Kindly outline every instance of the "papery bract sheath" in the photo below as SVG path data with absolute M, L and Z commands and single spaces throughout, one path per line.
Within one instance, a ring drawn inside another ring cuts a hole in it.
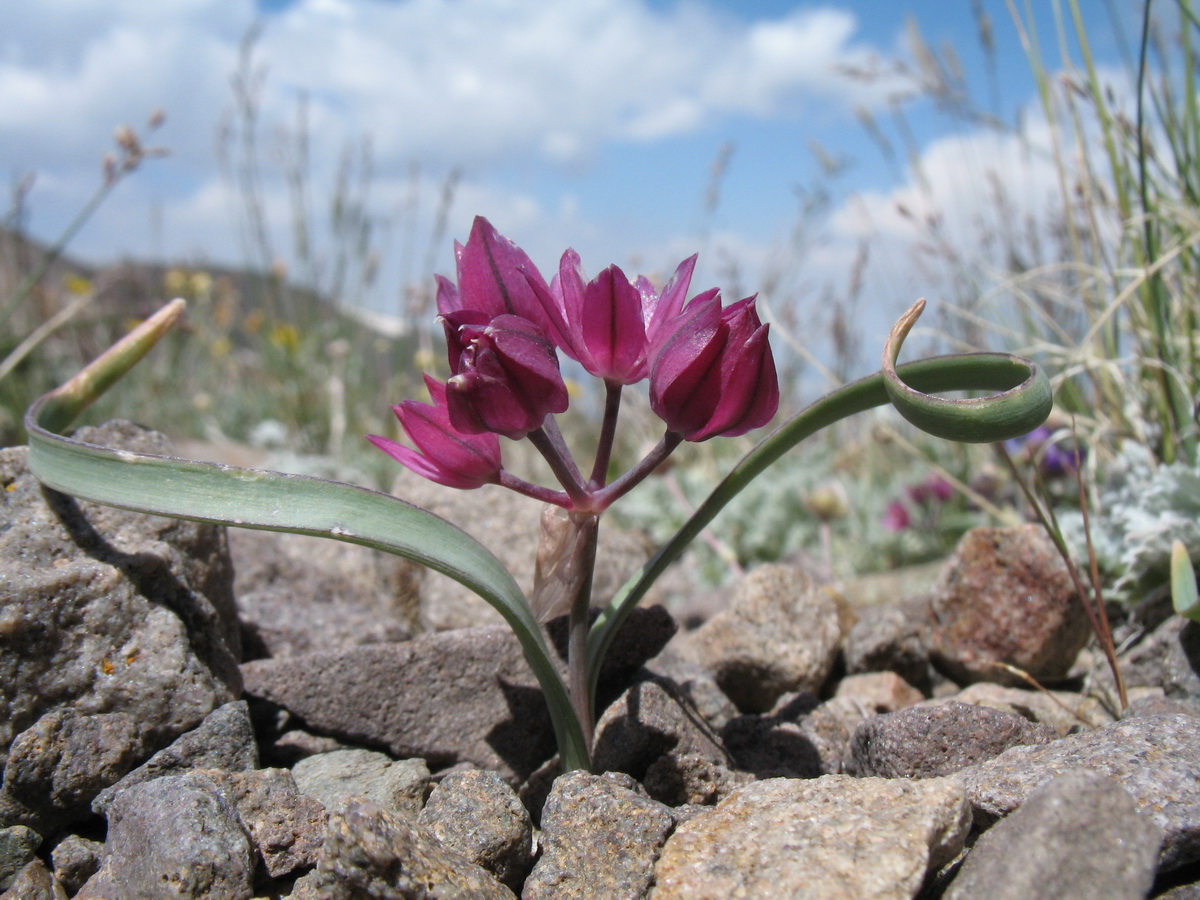
M 464 434 L 452 425 L 448 414 L 446 385 L 426 375 L 425 380 L 433 405 L 408 400 L 392 408 L 406 434 L 415 446 L 415 450 L 390 439 L 376 435 L 369 435 L 367 440 L 417 474 L 445 486 L 462 489 L 473 489 L 488 483 L 498 482 L 502 465 L 499 441 L 495 433 Z
M 564 411 L 569 403 L 567 389 L 560 373 L 555 348 L 535 323 L 516 315 L 500 315 L 484 322 L 481 314 L 471 309 L 442 316 L 452 374 L 447 384 L 447 403 L 450 421 L 457 430 L 467 433 L 493 432 L 516 440 L 541 427 L 547 415 Z

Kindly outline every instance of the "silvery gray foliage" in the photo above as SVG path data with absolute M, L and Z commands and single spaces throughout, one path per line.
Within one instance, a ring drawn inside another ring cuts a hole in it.
M 1105 482 L 1098 488 L 1095 508 L 1090 511 L 1091 537 L 1102 574 L 1108 579 L 1107 592 L 1110 598 L 1128 602 L 1138 600 L 1138 591 L 1167 581 L 1172 541 L 1180 539 L 1192 557 L 1200 553 L 1200 469 L 1181 463 L 1165 465 L 1156 464 L 1146 447 L 1128 440 L 1109 469 Z M 1087 559 L 1087 547 L 1081 514 L 1074 510 L 1058 515 L 1065 540 L 1077 559 Z

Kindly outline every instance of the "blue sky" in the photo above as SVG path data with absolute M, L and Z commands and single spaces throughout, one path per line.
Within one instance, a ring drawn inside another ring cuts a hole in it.
M 1000 133 L 942 114 L 915 84 L 916 58 L 909 22 L 936 48 L 951 46 L 961 59 L 974 103 L 1007 123 L 1037 118 L 1033 79 L 1004 0 L 902 0 L 817 3 L 776 0 L 577 0 L 162 0 L 45 0 L 0 6 L 0 171 L 10 183 L 34 172 L 25 224 L 38 238 L 54 238 L 94 189 L 115 125 L 141 125 L 155 108 L 166 111 L 166 124 L 149 141 L 172 149 L 121 185 L 72 247 L 89 259 L 166 258 L 195 264 L 245 261 L 237 187 L 218 163 L 218 131 L 233 107 L 230 79 L 237 66 L 239 42 L 257 20 L 262 28 L 253 56 L 265 73 L 260 100 L 263 206 L 278 261 L 299 272 L 289 233 L 294 215 L 281 165 L 300 96 L 307 97 L 310 124 L 309 211 L 325 269 L 333 265 L 324 214 L 346 146 L 370 139 L 375 170 L 366 204 L 381 261 L 376 284 L 342 299 L 392 313 L 400 308 L 404 283 L 422 276 L 437 198 L 449 171 L 462 170 L 436 270 L 451 271 L 450 237 L 465 238 L 472 215 L 485 214 L 547 269 L 573 244 L 592 273 L 613 262 L 660 276 L 696 249 L 705 251 L 697 281 L 752 291 L 769 284 L 779 307 L 822 303 L 822 285 L 845 283 L 861 242 L 870 240 L 868 341 L 884 330 L 887 318 L 936 286 L 910 264 L 913 229 L 896 206 L 943 212 L 951 224 L 971 222 L 989 203 L 983 172 L 1002 172 L 1019 205 L 1043 206 L 1054 189 L 1051 175 Z M 1121 78 L 1121 58 L 1110 19 L 1114 12 L 1135 47 L 1138 5 L 1130 0 L 1080 0 L 1099 62 Z M 802 255 L 788 250 L 799 207 L 797 191 L 821 182 L 811 141 L 847 165 L 832 183 L 816 235 Z M 1053 0 L 1015 0 L 1041 34 L 1049 68 L 1059 70 Z M 704 212 L 713 161 L 724 146 L 732 147 L 714 214 Z M 898 152 L 889 163 L 858 119 L 856 111 L 869 110 Z M 991 78 L 980 45 L 976 7 L 992 22 L 997 49 Z M 900 108 L 912 136 L 909 157 L 892 110 Z M 874 80 L 847 78 L 846 67 L 876 69 Z

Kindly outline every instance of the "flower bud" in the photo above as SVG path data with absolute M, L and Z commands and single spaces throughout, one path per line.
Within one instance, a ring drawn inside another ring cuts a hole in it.
M 695 297 L 677 318 L 663 324 L 653 340 L 650 376 L 650 399 L 652 410 L 666 422 L 668 429 L 689 441 L 702 441 L 718 435 L 735 436 L 768 423 L 777 411 L 779 399 L 778 378 L 767 338 L 769 327 L 760 322 L 751 296 L 722 310 L 718 294 L 710 292 Z
M 554 347 L 535 323 L 516 315 L 500 315 L 492 318 L 474 311 L 465 310 L 442 316 L 452 376 L 447 383 L 447 403 L 450 421 L 458 431 L 469 434 L 493 432 L 516 440 L 541 427 L 547 415 L 564 411 L 569 403 L 568 393 L 560 373 Z

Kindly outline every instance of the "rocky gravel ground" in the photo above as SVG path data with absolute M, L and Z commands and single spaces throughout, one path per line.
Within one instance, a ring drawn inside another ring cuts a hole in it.
M 603 672 L 593 774 L 558 770 L 548 714 L 517 642 L 488 607 L 447 580 L 385 555 L 329 542 L 152 518 L 47 494 L 26 470 L 24 448 L 0 449 L 0 897 L 5 898 L 694 898 L 1200 898 L 1200 627 L 1152 610 L 1123 626 L 1131 705 L 1120 712 L 1061 563 L 1037 527 L 973 530 L 929 586 L 898 587 L 883 603 L 865 604 L 853 585 L 822 586 L 790 566 L 760 566 L 714 601 L 686 588 L 686 568 L 626 625 Z M 402 481 L 403 494 L 477 534 L 529 585 L 537 541 L 537 505 L 501 491 L 453 492 L 414 479 Z M 649 552 L 640 538 L 609 529 L 603 536 L 596 591 L 602 601 Z M 110 445 L 164 453 L 162 437 L 112 422 L 81 436 Z M 1012 666 L 1050 688 L 1035 691 Z

